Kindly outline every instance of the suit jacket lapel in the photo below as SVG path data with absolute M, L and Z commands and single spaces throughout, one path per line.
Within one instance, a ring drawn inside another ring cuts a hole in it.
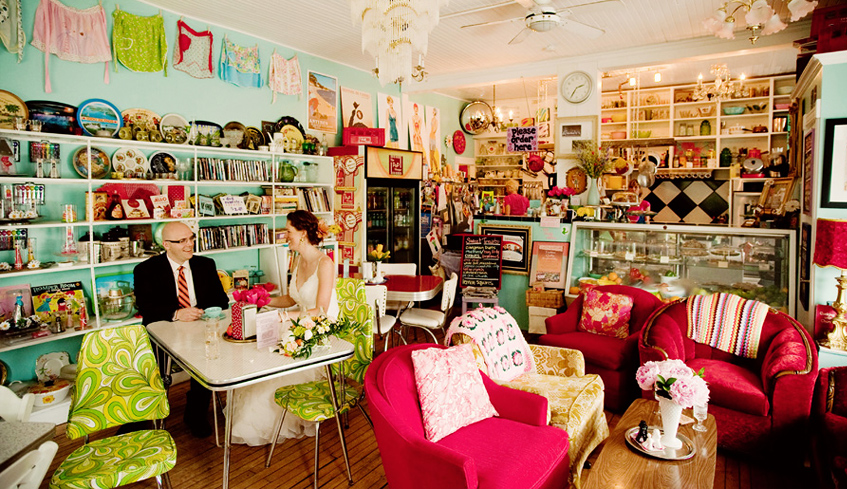
M 165 252 L 160 255 L 161 259 L 161 270 L 163 293 L 162 297 L 166 297 L 174 304 L 178 304 L 177 291 L 172 268 Z

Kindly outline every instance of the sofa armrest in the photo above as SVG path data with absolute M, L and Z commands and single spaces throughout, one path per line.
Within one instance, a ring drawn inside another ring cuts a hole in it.
M 650 361 L 662 361 L 668 359 L 686 360 L 684 340 L 681 327 L 673 317 L 656 312 L 648 321 L 639 333 L 638 349 L 641 364 Z
M 406 469 L 405 479 L 411 483 L 408 487 L 437 487 L 474 488 L 478 487 L 478 481 L 477 470 L 473 459 L 465 455 L 448 448 L 424 439 L 412 440 L 410 448 L 412 455 Z M 426 463 L 419 463 L 425 459 Z
M 568 307 L 565 312 L 546 318 L 545 322 L 547 334 L 562 334 L 575 332 L 580 319 L 583 300 L 583 296 L 581 293 Z
M 548 400 L 543 396 L 498 385 L 484 374 L 482 377 L 491 402 L 501 418 L 508 419 L 526 424 L 537 426 L 546 426 L 548 422 Z
M 583 353 L 581 351 L 567 348 L 539 345 L 529 345 L 532 352 L 534 361 L 536 365 L 536 373 L 540 374 L 564 377 L 580 377 L 585 375 L 585 362 Z

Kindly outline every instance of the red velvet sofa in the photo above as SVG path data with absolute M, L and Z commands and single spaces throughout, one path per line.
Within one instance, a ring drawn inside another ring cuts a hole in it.
M 705 368 L 705 379 L 709 384 L 710 392 L 709 413 L 715 415 L 718 431 L 718 445 L 727 449 L 761 455 L 767 454 L 798 460 L 808 445 L 807 431 L 818 364 L 817 351 L 810 334 L 796 320 L 785 314 L 771 309 L 766 316 L 760 338 L 757 358 L 751 360 L 698 343 L 687 337 L 688 322 L 686 300 L 672 303 L 659 310 L 642 329 L 638 344 L 641 363 L 679 358 L 696 371 Z M 643 392 L 645 398 L 653 398 L 653 392 Z
M 375 359 L 366 373 L 365 387 L 373 422 L 373 426 L 388 484 L 393 489 L 430 488 L 478 488 L 482 489 L 507 488 L 563 488 L 568 486 L 569 443 L 567 432 L 547 425 L 547 400 L 539 395 L 499 386 L 482 373 L 483 380 L 492 403 L 500 415 L 464 427 L 433 444 L 425 438 L 411 355 L 412 351 L 424 348 L 445 348 L 437 345 L 415 344 L 392 348 Z
M 826 488 L 833 487 L 840 489 L 847 488 L 847 367 L 821 368 L 817 381 L 813 406 L 813 459 L 822 487 Z
M 583 294 L 579 295 L 565 312 L 546 319 L 547 334 L 540 336 L 539 344 L 580 350 L 584 355 L 586 373 L 600 375 L 605 386 L 604 406 L 611 411 L 624 411 L 632 401 L 641 394 L 635 379 L 635 373 L 639 365 L 637 346 L 638 334 L 650 315 L 664 303 L 652 294 L 637 288 L 619 285 L 599 286 L 596 290 L 629 296 L 634 299 L 629 326 L 629 335 L 625 340 L 576 330 L 582 314 Z

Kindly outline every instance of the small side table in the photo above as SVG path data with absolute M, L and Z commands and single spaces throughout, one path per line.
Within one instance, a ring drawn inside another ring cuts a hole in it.
M 463 315 L 467 312 L 468 304 L 478 304 L 478 307 L 482 307 L 483 304 L 492 304 L 494 306 L 499 306 L 499 300 L 498 296 L 488 297 L 467 297 L 463 295 L 462 298 L 462 313 Z
M 819 368 L 835 367 L 840 366 L 847 366 L 847 351 L 833 349 L 824 346 L 820 346 L 819 355 Z

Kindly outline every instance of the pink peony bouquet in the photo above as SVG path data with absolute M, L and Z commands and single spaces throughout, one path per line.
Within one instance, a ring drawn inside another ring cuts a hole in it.
M 704 368 L 697 373 L 682 361 L 673 359 L 659 362 L 648 361 L 636 371 L 636 379 L 640 388 L 644 390 L 654 390 L 659 397 L 672 400 L 684 408 L 690 408 L 696 405 L 706 404 L 709 400 L 709 387 L 703 378 Z
M 562 187 L 554 186 L 548 190 L 547 194 L 548 198 L 554 198 L 561 199 L 569 197 L 574 195 L 574 189 L 567 187 Z
M 268 287 L 261 285 L 255 285 L 254 287 L 248 290 L 237 290 L 233 292 L 233 298 L 238 302 L 245 302 L 251 304 L 255 304 L 259 310 L 270 302 L 270 295 Z M 264 284 L 266 285 L 270 285 L 272 290 L 274 284 Z

